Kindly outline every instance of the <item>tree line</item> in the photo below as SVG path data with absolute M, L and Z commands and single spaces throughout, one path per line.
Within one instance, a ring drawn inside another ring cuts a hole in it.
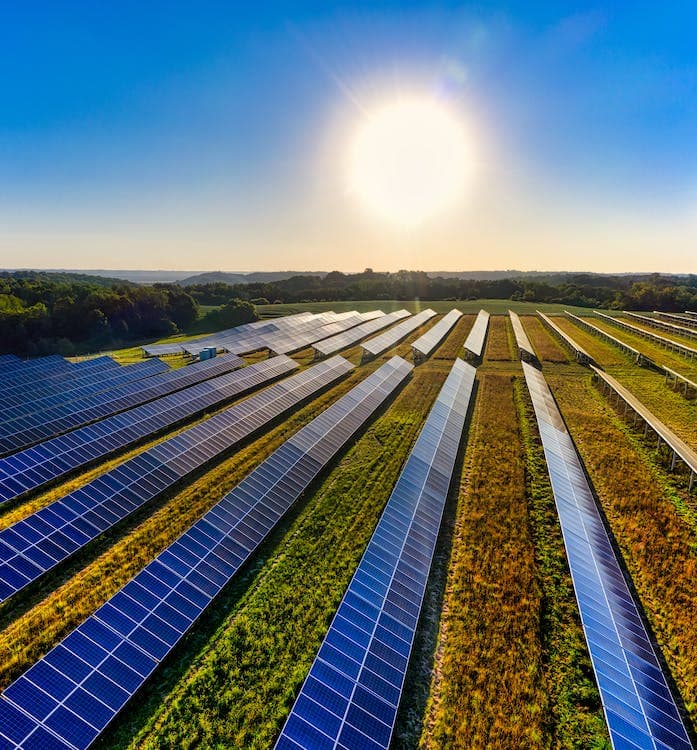
M 486 280 L 436 277 L 415 270 L 384 273 L 366 269 L 363 273 L 347 274 L 335 271 L 325 275 L 302 275 L 267 283 L 228 284 L 219 282 L 182 287 L 176 284 L 139 285 L 118 280 L 67 273 L 35 272 L 0 272 L 0 351 L 32 356 L 56 352 L 67 355 L 122 346 L 132 342 L 158 338 L 176 333 L 219 330 L 257 319 L 256 306 L 271 303 L 298 304 L 320 301 L 407 300 L 458 301 L 484 299 L 506 299 L 612 309 L 683 311 L 697 308 L 697 276 L 658 275 L 540 274 Z M 201 305 L 215 307 L 201 318 Z
M 115 347 L 135 341 L 162 337 L 191 329 L 200 317 L 200 305 L 184 288 L 171 284 L 144 286 L 116 280 L 107 280 L 81 275 L 17 272 L 0 274 L 0 352 L 31 356 L 57 352 L 66 355 Z M 256 319 L 256 311 L 250 303 L 228 298 L 223 308 L 210 312 L 209 327 L 225 327 Z
M 431 277 L 424 272 L 405 271 L 382 273 L 367 269 L 363 273 L 347 274 L 335 271 L 323 277 L 312 275 L 298 275 L 286 280 L 267 283 L 236 284 L 214 283 L 186 286 L 188 293 L 202 305 L 220 305 L 233 298 L 243 299 L 255 304 L 278 303 L 304 303 L 317 301 L 402 300 L 458 301 L 484 299 L 496 299 L 556 303 L 586 307 L 617 309 L 680 311 L 686 309 L 697 309 L 697 276 L 638 275 L 560 274 L 525 276 L 490 280 Z

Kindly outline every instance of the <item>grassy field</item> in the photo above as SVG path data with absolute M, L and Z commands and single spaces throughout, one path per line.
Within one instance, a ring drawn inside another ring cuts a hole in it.
M 589 309 L 559 304 L 523 302 L 509 300 L 484 299 L 469 301 L 440 301 L 418 300 L 414 301 L 386 300 L 323 302 L 269 305 L 258 306 L 257 310 L 261 318 L 275 317 L 306 311 L 316 313 L 332 310 L 339 312 L 354 310 L 361 312 L 380 309 L 387 313 L 404 308 L 413 313 L 429 308 L 440 314 L 444 314 L 454 308 L 466 313 L 475 314 L 484 309 L 494 315 L 506 315 L 510 309 L 520 314 L 534 314 L 537 309 L 547 313 L 560 313 L 566 309 L 577 314 L 583 312 L 587 313 Z
M 425 750 L 472 747 L 521 748 L 566 747 L 609 747 L 597 691 L 589 674 L 590 664 L 583 638 L 551 492 L 521 380 L 520 366 L 511 360 L 506 322 L 502 318 L 491 330 L 486 359 L 479 372 L 480 384 L 462 475 L 431 688 L 420 745 Z M 506 353 L 508 372 L 501 372 Z
M 517 309 L 578 446 L 651 627 L 694 724 L 697 714 L 697 606 L 697 500 L 685 490 L 684 476 L 668 472 L 653 447 L 631 428 L 534 314 L 535 305 L 484 302 L 423 304 L 443 313 L 457 305 L 466 313 L 431 358 L 416 368 L 411 379 L 356 440 L 311 487 L 96 746 L 100 748 L 271 748 L 425 417 L 481 306 L 496 314 Z M 609 742 L 579 618 L 543 454 L 507 315 L 492 316 L 466 447 L 461 451 L 430 578 L 392 750 L 470 748 L 608 748 Z M 410 343 L 431 326 L 431 322 L 385 353 L 179 488 L 152 502 L 0 609 L 0 687 L 4 687 L 98 607 L 289 436 L 396 352 L 411 359 Z M 660 374 L 634 365 L 626 355 L 559 315 L 554 320 L 685 440 L 697 446 L 696 404 L 666 387 Z M 177 430 L 80 474 L 29 500 L 2 509 L 1 529 Z M 418 308 L 385 301 L 261 307 L 278 311 Z M 293 355 L 303 368 L 312 362 L 311 348 Z M 123 362 L 140 357 L 138 348 L 116 353 Z M 359 366 L 360 345 L 341 353 Z M 640 338 L 637 347 L 651 355 L 649 342 Z
M 552 375 L 549 380 L 598 494 L 601 505 L 620 549 L 649 622 L 694 723 L 697 716 L 697 619 L 692 615 L 697 609 L 697 592 L 693 582 L 697 569 L 697 549 L 694 526 L 682 512 L 685 495 L 655 462 L 652 454 L 634 437 L 591 382 L 590 376 L 573 378 Z

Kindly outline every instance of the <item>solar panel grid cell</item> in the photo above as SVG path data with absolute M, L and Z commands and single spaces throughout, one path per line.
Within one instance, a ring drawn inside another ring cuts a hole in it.
M 528 362 L 537 362 L 537 357 L 535 351 L 526 334 L 521 321 L 517 313 L 509 310 L 509 314 L 511 321 L 517 345 L 521 359 Z
M 23 392 L 21 396 L 7 397 L 5 409 L 0 417 L 1 424 L 35 412 L 42 412 L 56 405 L 114 388 L 125 383 L 139 381 L 157 374 L 169 371 L 169 367 L 163 362 L 157 359 L 153 359 L 122 367 L 108 373 L 100 372 L 85 378 L 71 378 L 57 382 L 53 381 L 39 393 Z
M 370 339 L 361 345 L 365 357 L 375 357 L 391 348 L 412 332 L 435 316 L 436 314 L 433 310 L 429 309 L 420 312 L 381 334 Z
M 21 366 L 9 369 L 0 373 L 0 387 L 15 386 L 21 384 L 29 385 L 54 376 L 56 373 L 71 369 L 74 367 L 69 361 L 57 355 L 51 355 L 46 357 L 35 360 L 27 360 L 22 362 Z
M 468 359 L 479 360 L 482 358 L 490 319 L 490 314 L 484 310 L 480 310 L 474 324 L 467 337 L 464 344 L 465 354 Z
M 415 358 L 415 362 L 426 359 L 436 348 L 440 343 L 448 334 L 462 316 L 462 312 L 458 310 L 454 309 L 450 311 L 428 331 L 411 344 L 412 350 Z
M 474 384 L 475 369 L 458 359 L 438 397 L 405 465 L 354 576 L 351 581 L 276 745 L 276 749 L 334 747 L 386 749 L 389 745 L 447 493 Z
M 0 453 L 15 452 L 33 444 L 157 398 L 242 366 L 244 360 L 234 355 L 228 355 L 175 370 L 170 370 L 137 382 L 132 382 L 67 403 L 57 405 L 40 413 L 29 414 L 0 425 Z
M 404 309 L 392 313 L 371 318 L 365 322 L 347 331 L 318 342 L 313 345 L 316 358 L 328 356 L 344 349 L 358 342 L 364 338 L 402 319 L 409 317 L 410 313 Z
M 615 748 L 654 748 L 667 747 L 687 750 L 691 745 L 678 710 L 636 605 L 625 580 L 574 446 L 542 373 L 523 362 L 525 376 L 531 395 L 546 458 L 580 614 L 612 741 Z
M 221 453 L 249 436 L 260 427 L 349 372 L 354 366 L 340 357 L 335 357 L 276 384 L 197 425 L 159 444 L 101 476 L 70 494 L 0 532 L 0 542 L 6 558 L 0 565 L 0 600 L 4 600 L 39 577 L 108 528 Z M 51 527 L 49 534 L 34 531 L 31 524 L 36 517 Z M 288 359 L 288 370 L 297 366 Z
M 10 382 L 6 383 L 3 390 L 12 405 L 36 398 L 49 393 L 57 391 L 62 385 L 75 382 L 79 384 L 92 382 L 101 375 L 103 378 L 108 372 L 122 369 L 112 358 L 104 356 L 74 364 L 68 368 L 64 368 L 46 373 L 43 378 L 26 382 Z
M 181 537 L 49 653 L 7 689 L 0 700 L 0 717 L 8 716 L 7 727 L 0 722 L 0 736 L 10 732 L 19 747 L 47 729 L 56 740 L 78 750 L 88 747 L 165 657 L 221 588 L 229 581 L 270 530 L 327 463 L 311 459 L 308 453 L 287 441 Z M 389 362 L 353 389 L 351 400 L 340 399 L 318 417 L 326 432 L 306 441 L 309 425 L 294 436 L 297 443 L 312 446 L 329 439 L 334 447 L 327 458 L 331 459 L 410 373 L 411 365 L 401 360 Z M 36 709 L 36 691 L 26 692 L 26 685 L 36 679 L 42 683 L 41 710 Z M 295 476 L 299 466 L 306 469 L 302 482 L 289 484 L 286 480 Z M 261 474 L 264 479 L 255 486 L 250 486 L 253 479 Z M 48 665 L 61 677 L 57 678 L 42 665 Z M 276 500 L 269 502 L 272 491 L 276 490 Z M 320 434 L 313 426 L 312 435 Z M 16 716 L 14 725 L 8 720 Z

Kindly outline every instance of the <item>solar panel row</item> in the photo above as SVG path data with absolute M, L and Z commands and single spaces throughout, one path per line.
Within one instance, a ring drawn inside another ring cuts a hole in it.
M 3 388 L 9 385 L 13 386 L 19 384 L 29 384 L 43 379 L 49 377 L 58 372 L 74 367 L 71 363 L 58 355 L 50 355 L 39 359 L 23 361 L 20 367 L 15 367 L 0 373 L 0 387 Z
M 4 388 L 4 393 L 12 404 L 17 397 L 20 402 L 43 395 L 53 391 L 57 385 L 77 380 L 81 382 L 88 382 L 111 370 L 118 370 L 122 369 L 112 358 L 104 356 L 84 361 L 59 370 L 52 370 L 43 374 L 41 379 L 33 380 L 29 382 L 15 382 L 7 383 Z
M 270 348 L 277 339 L 284 339 L 287 334 L 296 335 L 306 331 L 316 329 L 339 318 L 336 313 L 330 311 L 318 314 L 303 313 L 293 317 L 284 317 L 266 322 L 253 328 L 257 324 L 250 324 L 249 329 L 244 330 L 234 329 L 229 333 L 223 335 L 219 334 L 212 336 L 206 345 L 214 345 L 219 349 L 238 354 L 246 354 Z M 203 347 L 201 341 L 184 343 L 184 350 L 192 354 L 198 354 Z
M 193 384 L 241 367 L 245 362 L 234 354 L 210 360 L 195 363 L 187 367 L 161 373 L 142 381 L 127 383 L 115 388 L 87 396 L 81 399 L 62 404 L 58 404 L 42 412 L 22 416 L 0 425 L 0 455 L 14 452 L 52 437 L 170 393 Z
M 697 473 L 697 453 L 662 422 L 640 401 L 626 388 L 613 377 L 596 367 L 592 367 L 596 377 L 615 394 L 645 422 L 673 453 L 674 457 L 672 463 L 674 468 L 676 459 L 680 458 L 686 465 L 690 473 L 689 489 L 691 490 Z
M 73 401 L 80 398 L 117 387 L 125 383 L 138 381 L 160 373 L 169 371 L 169 367 L 159 359 L 151 359 L 119 368 L 114 371 L 92 375 L 86 380 L 78 378 L 56 383 L 52 381 L 51 385 L 43 390 L 43 395 L 37 396 L 32 399 L 22 398 L 16 398 L 13 404 L 3 396 L 3 400 L 6 405 L 5 411 L 0 417 L 0 424 L 34 412 L 46 410 L 57 404 Z
M 631 332 L 678 353 L 690 359 L 697 357 L 697 349 L 686 345 L 662 335 L 647 330 L 624 320 L 618 317 L 608 315 L 594 310 L 595 315 L 627 331 Z M 648 358 L 644 357 L 642 358 L 649 362 Z
M 109 357 L 100 357 L 95 359 L 76 364 L 67 369 L 59 371 L 40 381 L 20 384 L 8 384 L 3 394 L 10 406 L 57 392 L 60 388 L 75 382 L 81 385 L 87 384 L 107 375 L 122 370 L 121 366 Z
M 65 434 L 0 460 L 0 504 L 20 497 L 72 472 L 167 429 L 253 389 L 293 370 L 298 365 L 286 357 L 281 356 L 253 364 L 238 371 L 230 372 L 194 385 Z
M 575 340 L 561 328 L 548 316 L 538 310 L 537 314 L 552 332 L 556 334 L 559 339 L 571 350 L 575 357 L 576 361 L 582 364 L 586 364 L 593 363 L 593 359 L 581 346 L 577 344 Z
M 526 334 L 521 321 L 517 314 L 509 309 L 509 314 L 511 321 L 517 346 L 521 360 L 529 362 L 537 362 L 537 356 L 533 347 Z
M 357 569 L 350 583 L 276 745 L 276 750 L 334 750 L 386 750 L 389 746 L 449 486 L 475 379 L 475 368 L 457 359 L 419 435 Z
M 690 327 L 692 329 L 697 328 L 697 319 L 686 314 L 670 313 L 659 311 L 653 311 L 655 315 L 667 321 Z
M 689 750 L 691 745 L 673 696 L 634 599 L 627 585 L 619 562 L 606 530 L 574 445 L 542 373 L 523 362 L 525 377 L 533 402 L 562 531 L 579 610 L 613 746 L 616 750 L 657 749 Z
M 464 344 L 466 358 L 477 361 L 482 359 L 490 320 L 490 314 L 482 308 L 479 312 L 474 324 L 467 337 Z
M 380 368 L 289 439 L 185 533 L 81 625 L 5 690 L 0 701 L 0 737 L 15 748 L 54 750 L 85 750 L 160 664 L 214 598 L 244 564 L 309 484 L 408 376 L 413 366 L 397 357 Z
M 66 496 L 0 532 L 0 602 L 4 600 L 37 579 L 137 509 L 195 472 L 303 401 L 342 377 L 354 366 L 339 356 L 273 385 L 261 392 L 160 443 L 114 468 Z M 264 382 L 269 373 L 258 372 L 258 383 Z
M 362 355 L 364 359 L 369 359 L 377 356 L 381 354 L 394 346 L 415 330 L 427 322 L 437 314 L 432 309 L 426 309 L 407 319 L 381 334 L 370 339 L 360 345 L 363 351 Z
M 0 372 L 3 372 L 19 367 L 22 361 L 20 358 L 15 355 L 11 354 L 2 354 L 0 357 Z
M 624 311 L 624 315 L 628 316 L 632 319 L 650 327 L 656 328 L 659 330 L 680 335 L 692 339 L 697 339 L 697 330 L 688 326 L 678 324 L 678 321 L 666 322 L 657 318 L 628 311 Z
M 286 333 L 265 338 L 270 351 L 274 353 L 290 353 L 298 351 L 317 342 L 352 328 L 365 322 L 363 317 L 356 312 L 337 321 L 331 322 L 310 330 L 296 333 Z
M 462 316 L 462 312 L 458 310 L 454 309 L 448 313 L 430 329 L 415 341 L 411 345 L 415 363 L 425 360 L 448 334 Z
M 575 315 L 565 310 L 566 315 L 581 327 L 619 348 L 632 357 L 636 364 L 640 365 L 647 364 L 653 364 L 649 358 L 630 345 L 591 323 L 585 318 Z
M 311 317 L 310 312 L 280 317 L 275 320 L 260 320 L 252 323 L 242 324 L 233 328 L 222 330 L 213 335 L 189 341 L 184 344 L 155 344 L 142 347 L 145 356 L 156 356 L 168 354 L 183 354 L 186 346 L 192 348 L 196 354 L 206 347 L 215 345 L 218 340 L 229 338 L 241 337 L 245 334 L 256 331 L 272 331 L 281 330 L 292 326 L 295 321 Z
M 396 322 L 410 316 L 409 312 L 403 309 L 385 315 L 372 318 L 364 323 L 349 330 L 313 344 L 314 355 L 317 359 L 334 354 L 358 342 L 368 336 L 391 325 Z

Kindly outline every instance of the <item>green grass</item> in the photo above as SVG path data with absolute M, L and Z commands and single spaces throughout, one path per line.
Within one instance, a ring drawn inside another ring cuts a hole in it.
M 626 425 L 591 381 L 590 376 L 572 378 L 564 375 L 551 375 L 548 379 L 597 493 L 601 505 L 652 630 L 693 722 L 697 717 L 697 621 L 694 616 L 697 606 L 697 591 L 694 586 L 697 564 L 695 529 L 688 516 L 677 507 L 673 493 L 666 491 L 667 481 L 644 450 L 638 450 L 635 441 L 628 439 Z
M 397 398 L 347 453 L 338 465 L 302 503 L 286 527 L 278 530 L 257 560 L 250 575 L 237 583 L 215 607 L 202 643 L 194 638 L 149 688 L 137 711 L 126 718 L 102 747 L 212 747 L 270 748 L 314 657 L 331 618 L 364 549 L 418 431 L 447 371 L 434 372 L 422 366 Z M 129 745 L 134 729 L 139 730 Z
M 589 311 L 585 308 L 575 307 L 561 304 L 522 302 L 493 299 L 483 299 L 471 301 L 385 300 L 322 302 L 288 304 L 273 304 L 256 307 L 261 318 L 274 317 L 307 311 L 315 313 L 331 310 L 338 312 L 354 310 L 361 312 L 380 309 L 387 313 L 403 308 L 415 313 L 428 308 L 443 314 L 454 308 L 466 313 L 476 313 L 482 308 L 493 314 L 507 314 L 509 309 L 520 314 L 534 314 L 537 309 L 547 313 L 559 313 L 566 309 L 577 313 Z
M 553 494 L 529 394 L 522 380 L 516 379 L 515 394 L 526 461 L 526 493 L 539 580 L 542 591 L 541 628 L 550 710 L 547 727 L 551 746 L 557 748 L 610 748 L 609 738 L 578 611 Z

